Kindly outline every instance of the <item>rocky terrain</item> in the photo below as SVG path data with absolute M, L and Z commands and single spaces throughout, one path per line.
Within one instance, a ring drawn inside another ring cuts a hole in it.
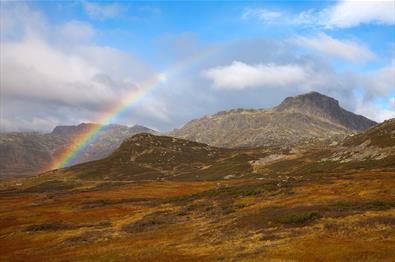
M 239 177 L 251 171 L 251 167 L 248 161 L 254 159 L 258 156 L 263 156 L 269 151 L 265 149 L 245 149 L 235 150 L 212 147 L 205 144 L 190 141 L 166 136 L 157 136 L 150 134 L 145 133 L 139 134 L 127 139 L 109 156 L 103 159 L 80 164 L 66 169 L 52 171 L 51 175 L 58 174 L 70 174 L 77 179 L 94 180 L 113 180 L 130 181 L 153 180 L 205 180 L 222 179 L 226 177 Z
M 5 179 L 0 182 L 0 261 L 258 261 L 394 261 L 395 225 L 395 118 L 358 132 L 356 128 L 363 129 L 372 122 L 341 109 L 336 112 L 336 101 L 318 94 L 322 111 L 311 109 L 318 107 L 311 99 L 314 94 L 289 99 L 269 112 L 295 122 L 301 130 L 311 124 L 314 131 L 304 139 L 294 141 L 286 136 L 288 143 L 259 147 L 223 148 L 179 138 L 144 133 L 134 134 L 121 141 L 122 135 L 129 135 L 129 128 L 114 126 L 103 134 L 100 145 L 91 145 L 88 150 L 104 148 L 119 142 L 119 146 L 103 158 L 31 176 Z M 20 134 L 7 134 L 7 139 L 20 139 L 20 145 L 45 160 L 51 151 L 43 145 L 64 143 L 63 137 L 73 137 L 90 126 L 82 125 L 75 127 L 58 127 L 50 134 L 27 133 L 25 138 Z M 316 136 L 324 126 L 334 132 L 326 136 Z M 234 110 L 234 114 L 247 115 L 256 111 Z M 284 127 L 284 123 L 271 121 L 268 125 Z M 350 117 L 356 121 L 341 122 Z M 298 107 L 305 111 L 310 113 L 297 112 Z M 18 163 L 25 163 L 18 155 Z M 292 134 L 301 135 L 297 129 Z
M 42 168 L 48 165 L 56 155 L 62 152 L 69 146 L 73 138 L 84 132 L 86 130 L 97 124 L 87 124 L 83 123 L 76 126 L 58 126 L 50 133 L 45 134 L 36 132 L 31 132 L 19 133 L 15 132 L 11 133 L 0 133 L 0 177 L 37 174 L 39 172 L 43 171 Z M 100 133 L 97 140 L 89 145 L 82 156 L 78 161 L 79 163 L 102 158 L 108 155 L 119 146 L 124 139 L 141 132 L 156 133 L 155 131 L 145 127 L 137 125 L 130 127 L 119 125 L 111 125 Z
M 362 116 L 356 115 L 341 108 L 337 100 L 312 91 L 311 93 L 294 97 L 288 97 L 277 107 L 270 109 L 259 109 L 255 110 L 237 109 L 222 112 L 189 122 L 183 128 L 175 130 L 168 135 L 207 144 L 211 146 L 230 148 L 242 147 L 246 148 L 261 147 L 277 147 L 288 148 L 295 145 L 312 143 L 322 141 L 339 143 L 347 135 L 367 128 L 377 123 Z M 58 126 L 50 134 L 32 133 L 0 133 L 0 171 L 1 177 L 20 175 L 27 175 L 39 173 L 58 155 L 69 147 L 74 138 L 96 124 L 81 124 L 77 126 Z M 87 146 L 80 158 L 71 164 L 82 163 L 103 158 L 107 156 L 121 144 L 123 140 L 137 133 L 156 133 L 155 131 L 138 125 L 131 127 L 119 125 L 111 125 L 103 130 L 94 142 Z
M 296 145 L 292 148 L 274 147 L 243 149 L 223 149 L 172 137 L 138 134 L 126 140 L 107 158 L 44 173 L 38 176 L 11 179 L 0 183 L 0 261 L 259 261 L 394 261 L 395 229 L 395 154 L 394 147 L 395 118 L 355 135 L 347 137 L 343 143 L 329 145 L 324 141 Z M 353 157 L 367 150 L 369 156 Z
M 377 161 L 386 159 L 392 156 L 392 161 L 395 162 L 395 158 L 393 158 L 395 150 L 395 119 L 390 119 L 370 129 L 366 132 L 347 137 L 338 151 L 329 157 L 321 160 L 324 161 L 328 161 L 344 163 L 355 161 L 361 162 L 362 161 Z
M 271 109 L 259 109 L 255 110 L 237 109 L 222 112 L 191 121 L 181 128 L 173 131 L 168 135 L 208 144 L 213 146 L 228 147 L 245 147 L 291 145 L 307 142 L 318 139 L 323 140 L 340 140 L 347 135 L 357 131 L 362 131 L 376 124 L 377 123 L 359 115 L 354 114 L 341 108 L 337 100 L 316 92 L 311 92 L 306 94 L 287 98 L 278 106 Z

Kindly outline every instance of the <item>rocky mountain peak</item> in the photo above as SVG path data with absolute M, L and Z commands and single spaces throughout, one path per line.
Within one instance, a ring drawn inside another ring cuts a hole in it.
M 136 125 L 133 126 L 129 128 L 129 130 L 137 133 L 157 133 L 157 132 L 151 129 L 141 125 L 136 124 Z
M 378 123 L 359 115 L 357 115 L 344 109 L 339 105 L 339 101 L 333 98 L 314 91 L 308 93 L 292 97 L 288 97 L 278 106 L 274 109 L 280 112 L 297 112 L 305 114 L 305 115 L 317 117 L 323 120 L 338 124 L 350 130 L 360 131 L 368 128 Z
M 185 126 L 170 133 L 173 136 L 208 144 L 212 146 L 227 147 L 246 147 L 265 146 L 292 145 L 300 143 L 304 143 L 313 139 L 332 139 L 333 136 L 342 137 L 356 131 L 360 131 L 369 128 L 377 123 L 360 115 L 357 115 L 342 108 L 337 100 L 328 96 L 315 92 L 311 92 L 304 94 L 287 98 L 279 105 L 271 109 L 259 109 L 255 110 L 237 109 L 229 110 L 220 112 L 211 116 L 207 116 L 188 122 Z
M 338 100 L 314 91 L 308 93 L 292 97 L 286 97 L 280 105 L 276 107 L 277 110 L 282 111 L 302 111 L 304 112 L 313 110 L 318 111 L 316 110 L 335 111 L 341 109 Z
M 83 131 L 93 127 L 94 126 L 98 126 L 98 124 L 92 123 L 81 123 L 78 125 L 67 125 L 56 126 L 51 133 L 51 134 L 56 135 L 73 135 L 81 133 Z

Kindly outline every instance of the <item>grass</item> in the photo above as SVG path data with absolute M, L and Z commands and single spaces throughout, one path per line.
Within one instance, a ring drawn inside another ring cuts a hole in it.
M 379 210 L 385 210 L 393 208 L 395 208 L 395 201 L 374 200 L 372 201 L 356 202 L 338 201 L 326 207 L 327 211 L 345 212 L 358 211 Z
M 282 215 L 275 218 L 276 221 L 283 224 L 304 224 L 320 218 L 322 217 L 322 214 L 318 211 L 308 211 L 306 212 L 293 212 Z
M 151 230 L 157 229 L 159 226 L 169 224 L 175 223 L 177 219 L 177 215 L 174 213 L 167 211 L 159 211 L 145 216 L 141 219 L 133 223 L 124 225 L 122 228 L 122 230 L 128 233 L 138 233 Z
M 24 192 L 31 193 L 42 193 L 47 192 L 64 191 L 72 189 L 77 185 L 75 184 L 70 182 L 66 182 L 55 180 L 51 180 L 53 181 L 47 181 L 37 185 L 35 185 L 24 190 Z
M 322 172 L 320 180 L 308 179 L 303 180 L 291 179 L 287 183 L 274 176 L 261 181 L 254 179 L 243 180 L 197 181 L 155 181 L 114 183 L 81 181 L 77 188 L 65 189 L 66 182 L 57 179 L 55 184 L 38 182 L 33 194 L 24 192 L 2 193 L 0 200 L 0 261 L 107 261 L 111 260 L 164 261 L 251 261 L 394 261 L 395 255 L 393 248 L 395 241 L 395 172 L 365 171 L 332 173 Z M 53 185 L 56 190 L 47 190 Z
M 75 226 L 70 225 L 61 223 L 59 222 L 56 222 L 52 223 L 48 223 L 33 225 L 29 226 L 24 230 L 29 232 L 46 231 L 51 231 L 66 230 L 75 228 Z
M 187 202 L 205 198 L 237 198 L 242 197 L 257 196 L 269 193 L 272 193 L 276 191 L 280 191 L 279 186 L 278 188 L 277 183 L 267 183 L 263 184 L 259 184 L 245 185 L 222 187 L 212 189 L 195 194 L 180 196 L 172 198 L 167 201 L 172 202 Z M 287 188 L 287 184 L 283 184 L 283 188 L 281 190 L 283 191 Z

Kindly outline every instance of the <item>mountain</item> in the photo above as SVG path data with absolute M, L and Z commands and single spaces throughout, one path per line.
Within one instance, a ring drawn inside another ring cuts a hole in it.
M 69 126 L 57 126 L 51 133 L 25 132 L 0 133 L 0 177 L 19 175 L 30 175 L 38 172 L 42 172 L 44 167 L 48 166 L 53 159 L 67 148 L 75 137 L 83 133 L 97 124 L 87 123 Z M 140 132 L 157 133 L 155 131 L 145 127 L 137 125 L 130 127 L 119 125 L 110 125 L 98 134 L 98 138 L 88 146 L 86 150 L 78 161 L 78 163 L 99 159 L 107 156 L 121 144 L 124 139 Z
M 237 177 L 252 170 L 248 161 L 257 157 L 250 154 L 247 150 L 236 150 L 213 147 L 204 144 L 166 136 L 157 136 L 150 134 L 142 133 L 126 139 L 111 155 L 103 159 L 80 164 L 59 171 L 60 173 L 73 174 L 79 179 L 98 180 L 153 180 L 174 179 L 181 180 L 220 179 L 226 176 Z
M 364 167 L 368 167 L 372 168 L 378 166 L 394 166 L 395 160 L 395 119 L 389 119 L 359 134 L 348 136 L 343 142 L 342 147 L 329 157 L 322 160 L 324 161 L 328 161 L 344 163 L 349 163 L 362 162 Z
M 364 144 L 368 146 L 374 146 L 382 148 L 391 147 L 395 147 L 395 118 L 392 118 L 381 123 L 361 133 L 347 137 L 344 141 L 343 145 L 347 147 L 352 146 L 360 146 Z
M 353 113 L 341 108 L 338 101 L 333 98 L 323 95 L 317 92 L 312 92 L 302 95 L 286 98 L 279 106 L 269 109 L 235 109 L 221 112 L 188 122 L 183 128 L 173 130 L 169 135 L 199 142 L 206 143 L 213 146 L 230 147 L 248 147 L 265 146 L 292 145 L 316 139 L 332 139 L 336 137 L 343 137 L 353 132 L 363 130 L 376 124 L 377 123 L 364 117 Z
M 340 107 L 339 102 L 335 99 L 321 94 L 317 92 L 310 92 L 310 93 L 293 97 L 288 97 L 275 109 L 280 112 L 299 113 L 323 119 L 342 126 L 350 130 L 357 131 L 362 131 L 378 123 L 359 115 L 357 115 Z
M 329 145 L 319 140 L 306 144 L 295 145 L 292 150 L 281 147 L 255 148 L 225 148 L 213 147 L 205 144 L 167 136 L 158 136 L 146 133 L 137 134 L 125 140 L 112 154 L 105 158 L 80 164 L 59 170 L 50 171 L 50 177 L 67 178 L 72 180 L 103 181 L 136 181 L 169 180 L 212 180 L 249 177 L 257 175 L 263 175 L 267 178 L 284 174 L 298 176 L 314 172 L 323 172 L 328 170 L 341 172 L 358 168 L 368 169 L 373 168 L 389 168 L 393 170 L 395 166 L 395 118 L 371 128 L 356 135 L 352 134 L 346 138 L 342 144 L 335 144 Z
M 39 175 L 0 181 L 1 261 L 97 261 L 104 257 L 118 261 L 156 261 L 394 261 L 395 255 L 393 251 L 395 216 L 395 118 L 346 138 L 343 143 L 328 145 L 323 141 L 296 145 L 290 149 L 270 147 L 224 149 L 182 139 L 143 133 L 126 139 L 109 157 L 48 172 Z
M 117 148 L 122 142 L 125 139 L 139 133 L 157 133 L 157 132 L 144 126 L 136 125 L 129 127 L 121 125 L 112 124 L 108 126 L 99 132 L 97 138 L 94 142 L 88 145 L 83 154 L 79 157 L 78 162 L 70 163 L 72 164 L 81 163 L 93 160 L 101 159 L 107 156 Z M 76 136 L 94 127 L 98 127 L 98 124 L 88 123 L 83 123 L 77 126 L 58 126 L 53 130 L 51 134 L 55 135 L 61 135 L 67 139 L 71 139 Z M 62 147 L 59 151 L 61 152 L 66 148 Z M 66 145 L 67 148 L 67 142 Z

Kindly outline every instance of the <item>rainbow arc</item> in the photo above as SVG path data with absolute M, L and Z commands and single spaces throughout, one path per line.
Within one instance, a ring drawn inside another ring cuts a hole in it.
M 85 130 L 84 132 L 74 138 L 65 150 L 54 159 L 46 170 L 50 170 L 63 168 L 75 162 L 79 158 L 86 148 L 86 147 L 97 139 L 100 133 L 106 129 L 110 124 L 114 123 L 117 119 L 131 108 L 135 104 L 143 99 L 150 93 L 162 85 L 163 83 L 179 74 L 183 71 L 192 67 L 214 52 L 214 49 L 209 49 L 203 54 L 193 56 L 189 59 L 169 70 L 152 78 L 136 88 L 133 88 L 130 93 L 114 105 L 94 122 L 100 125 L 93 125 Z

